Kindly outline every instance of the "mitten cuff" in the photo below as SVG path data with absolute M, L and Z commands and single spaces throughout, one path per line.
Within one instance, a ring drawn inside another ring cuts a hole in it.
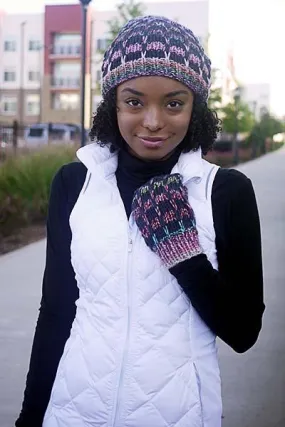
M 197 232 L 191 230 L 187 230 L 182 233 L 169 236 L 162 241 L 159 242 L 156 247 L 156 251 L 159 256 L 168 269 L 173 267 L 181 262 L 203 253 L 202 249 L 199 243 Z

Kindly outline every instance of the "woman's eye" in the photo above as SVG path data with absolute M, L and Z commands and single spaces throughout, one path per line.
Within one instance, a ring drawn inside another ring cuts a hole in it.
M 126 101 L 127 104 L 132 107 L 137 107 L 141 105 L 140 101 L 133 99 Z
M 168 104 L 168 108 L 174 109 L 177 108 L 181 107 L 183 104 L 182 102 L 178 101 L 172 101 Z

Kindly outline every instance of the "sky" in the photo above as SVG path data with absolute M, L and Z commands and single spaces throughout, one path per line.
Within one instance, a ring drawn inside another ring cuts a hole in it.
M 214 43 L 213 55 L 219 57 L 219 46 L 224 44 L 226 37 L 233 47 L 237 76 L 242 83 L 271 83 L 271 103 L 273 111 L 279 115 L 285 115 L 285 47 L 284 23 L 285 11 L 285 0 L 210 0 L 210 17 L 211 33 Z M 67 3 L 79 3 L 75 0 L 24 0 L 14 0 L 10 2 L 0 0 L 0 8 L 9 13 L 27 13 L 43 11 L 44 4 Z M 99 10 L 107 10 L 115 7 L 117 0 L 92 0 L 93 6 Z M 164 2 L 167 0 L 146 0 L 144 2 Z

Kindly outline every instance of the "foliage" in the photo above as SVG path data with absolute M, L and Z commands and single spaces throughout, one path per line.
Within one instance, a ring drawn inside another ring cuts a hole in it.
M 227 133 L 234 134 L 237 132 L 241 133 L 245 133 L 250 132 L 253 128 L 255 124 L 255 120 L 254 115 L 247 104 L 242 101 L 236 101 L 238 102 L 233 102 L 226 105 L 221 109 L 222 115 L 223 127 L 223 131 Z
M 255 128 L 255 132 L 257 132 L 265 138 L 271 138 L 276 134 L 285 132 L 285 126 L 284 122 L 283 122 L 267 112 L 261 116 L 260 121 L 256 124 Z
M 129 20 L 143 15 L 144 11 L 144 7 L 142 3 L 138 1 L 134 0 L 128 0 L 121 3 L 117 5 L 117 11 L 118 13 L 116 17 L 111 20 L 107 22 L 109 28 L 108 33 L 108 44 L 110 44 L 118 34 L 120 30 Z
M 75 148 L 71 146 L 56 147 L 54 146 L 39 150 L 31 154 L 11 158 L 4 163 L 0 168 L 0 236 L 8 235 L 21 226 L 37 221 L 43 221 L 46 215 L 48 203 L 50 185 L 54 175 L 62 165 L 75 159 Z
M 208 101 L 208 105 L 210 109 L 215 110 L 218 112 L 221 110 L 222 100 L 222 88 L 218 85 L 217 78 L 217 77 L 219 70 L 215 69 L 212 69 L 212 83 L 209 97 Z
M 273 116 L 266 111 L 261 117 L 259 121 L 255 123 L 255 125 L 252 130 L 246 142 L 247 144 L 252 146 L 256 152 L 259 148 L 263 154 L 266 150 L 266 142 L 267 138 L 272 139 L 275 134 L 281 133 L 285 133 L 285 123 Z M 283 144 L 280 144 L 271 142 L 271 149 L 276 149 Z

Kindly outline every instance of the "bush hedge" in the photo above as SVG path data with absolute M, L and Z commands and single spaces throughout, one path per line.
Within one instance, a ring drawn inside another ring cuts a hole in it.
M 69 145 L 63 146 L 50 146 L 26 155 L 18 156 L 9 159 L 0 165 L 0 239 L 4 237 L 12 235 L 21 228 L 31 224 L 43 223 L 45 219 L 48 205 L 50 186 L 54 175 L 61 166 L 74 160 L 75 156 L 76 147 Z M 214 150 L 207 155 L 206 159 L 227 168 L 233 164 L 233 156 L 231 151 L 225 150 Z M 252 157 L 252 148 L 245 145 L 244 148 L 240 146 L 239 155 L 241 163 L 248 160 Z M 267 152 L 278 148 L 283 144 L 273 144 L 269 147 L 265 147 Z
M 72 146 L 50 146 L 28 155 L 15 157 L 8 160 L 4 163 L 0 165 L 0 237 L 9 235 L 21 227 L 37 222 L 43 222 L 46 216 L 50 187 L 52 179 L 59 168 L 64 164 L 74 160 L 76 148 Z

